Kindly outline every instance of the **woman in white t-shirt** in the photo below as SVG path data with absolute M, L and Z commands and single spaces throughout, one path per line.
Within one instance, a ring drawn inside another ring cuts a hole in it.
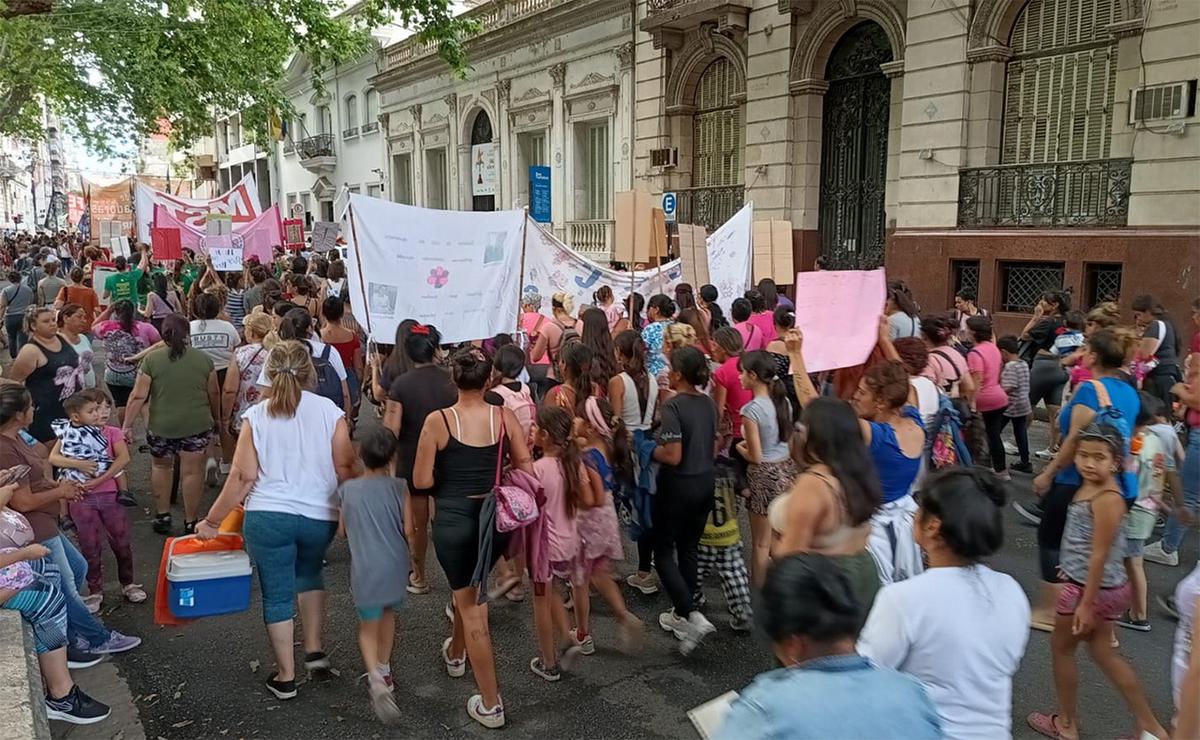
M 922 489 L 920 507 L 914 521 L 915 540 L 927 555 L 927 569 L 920 575 L 883 587 L 878 594 L 859 638 L 858 651 L 878 664 L 913 675 L 924 684 L 942 719 L 944 738 L 986 738 L 1011 737 L 1011 682 L 1026 649 L 1031 618 L 1030 604 L 1019 584 L 1012 578 L 980 563 L 1003 544 L 1002 513 L 1005 502 L 1004 484 L 991 473 L 959 468 L 933 474 Z
M 221 520 L 238 505 L 245 502 L 244 534 L 247 548 L 258 572 L 267 631 L 279 669 L 266 680 L 267 689 L 279 700 L 296 697 L 294 642 L 295 603 L 298 599 L 304 626 L 304 663 L 307 671 L 329 670 L 329 660 L 323 650 L 322 633 L 325 597 L 321 572 L 325 552 L 336 531 L 340 514 L 335 493 L 340 482 L 355 476 L 356 459 L 343 410 L 325 398 L 302 389 L 313 386 L 315 372 L 308 348 L 296 341 L 284 341 L 272 348 L 264 369 L 271 383 L 269 400 L 252 406 L 244 414 L 232 470 L 220 495 L 195 530 L 198 538 L 215 538 Z

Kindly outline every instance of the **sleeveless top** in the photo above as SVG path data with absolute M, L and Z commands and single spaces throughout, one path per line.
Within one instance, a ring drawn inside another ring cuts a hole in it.
M 353 372 L 355 356 L 360 345 L 357 335 L 348 341 L 338 343 L 332 342 L 326 342 L 336 350 L 342 359 L 345 367 L 348 372 Z
M 64 400 L 83 388 L 83 374 L 80 369 L 78 354 L 66 340 L 59 335 L 60 347 L 59 351 L 52 351 L 31 335 L 28 341 L 40 350 L 47 360 L 44 365 L 33 370 L 25 380 L 25 384 L 31 395 L 34 409 L 34 419 L 29 430 L 34 437 L 43 442 L 54 438 L 51 422 L 66 415 L 62 405 Z
M 1091 505 L 1095 498 L 1085 501 L 1074 501 L 1069 505 L 1060 551 L 1060 570 L 1071 580 L 1080 584 L 1086 583 L 1088 576 L 1088 568 L 1092 550 L 1098 544 L 1094 542 L 1095 520 Z M 1124 584 L 1128 577 L 1123 563 L 1125 534 L 1123 527 L 1117 526 L 1114 531 L 1103 567 L 1101 588 L 1115 588 Z
M 808 471 L 811 475 L 823 481 L 832 494 L 839 513 L 839 522 L 836 528 L 828 532 L 814 534 L 811 545 L 812 549 L 828 550 L 843 546 L 850 537 L 870 526 L 869 522 L 858 526 L 850 526 L 847 522 L 847 509 L 842 489 L 825 475 L 815 471 Z M 768 522 L 772 530 L 782 533 L 787 524 L 786 517 L 787 502 L 792 494 L 790 490 L 773 500 L 768 509 Z
M 466 498 L 488 494 L 495 484 L 497 457 L 501 452 L 500 440 L 483 447 L 464 444 L 452 432 L 445 409 L 440 409 L 439 413 L 446 425 L 449 439 L 446 447 L 435 454 L 435 477 L 436 495 L 440 498 Z M 489 410 L 490 437 L 496 437 L 495 408 Z M 458 436 L 462 434 L 461 421 L 455 409 L 449 408 L 450 413 L 454 418 Z
M 623 421 L 629 431 L 645 431 L 651 428 L 658 392 L 658 384 L 651 378 L 647 377 L 648 389 L 647 400 L 645 412 L 641 411 L 638 392 L 635 382 L 627 372 L 621 372 L 619 376 L 624 387 L 624 393 L 622 407 L 619 411 Z

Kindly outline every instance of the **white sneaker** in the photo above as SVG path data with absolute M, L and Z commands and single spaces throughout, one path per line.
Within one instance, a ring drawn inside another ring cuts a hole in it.
M 584 636 L 583 640 L 579 640 L 577 636 L 577 628 L 571 628 L 570 633 L 570 638 L 575 645 L 580 648 L 582 655 L 593 655 L 595 652 L 595 646 L 593 636 L 590 634 Z
M 687 656 L 709 635 L 715 632 L 715 627 L 701 612 L 693 611 L 687 621 L 689 627 L 687 636 L 683 641 L 680 647 L 681 654 Z
M 448 675 L 455 678 L 464 676 L 466 671 L 466 656 L 455 658 L 450 657 L 449 650 L 453 638 L 446 638 L 442 646 L 441 651 Z
M 219 464 L 215 459 L 210 457 L 206 461 L 205 479 L 207 485 L 214 485 L 218 482 Z
M 1148 545 L 1144 548 L 1143 557 L 1145 561 L 1173 567 L 1178 565 L 1179 561 L 1179 556 L 1178 551 L 1170 553 L 1165 552 L 1161 540 Z
M 677 639 L 682 640 L 686 639 L 690 629 L 687 619 L 677 616 L 673 609 L 666 612 L 661 613 L 658 620 L 661 628 L 666 631 L 671 632 Z
M 1019 451 L 1016 445 L 1007 441 L 1004 441 L 1004 448 L 1007 455 L 1014 456 L 1019 454 Z
M 231 463 L 227 463 L 222 461 L 218 465 L 218 470 L 221 476 L 228 476 L 231 471 Z
M 1043 460 L 1050 460 L 1054 458 L 1057 451 L 1047 448 L 1046 449 L 1040 450 L 1035 453 L 1036 457 Z
M 470 716 L 483 726 L 490 729 L 497 729 L 505 726 L 505 719 L 502 701 L 495 707 L 489 709 L 484 707 L 482 696 L 478 694 L 471 696 L 467 703 L 467 711 Z

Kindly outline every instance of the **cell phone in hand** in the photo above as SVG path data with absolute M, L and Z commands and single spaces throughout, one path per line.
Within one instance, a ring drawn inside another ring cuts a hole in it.
M 0 486 L 5 486 L 18 481 L 26 477 L 30 471 L 30 467 L 26 465 L 18 465 L 6 469 L 0 472 Z

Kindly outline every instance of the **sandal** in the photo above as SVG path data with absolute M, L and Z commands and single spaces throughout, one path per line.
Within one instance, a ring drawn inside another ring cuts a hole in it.
M 1057 719 L 1060 715 L 1035 712 L 1027 716 L 1027 724 L 1034 730 L 1040 734 L 1058 740 L 1078 740 L 1078 735 L 1066 735 L 1059 728 L 1057 724 Z
M 423 580 L 416 579 L 412 573 L 410 573 L 406 589 L 408 593 L 416 595 L 423 595 L 431 593 L 431 589 L 427 582 Z
M 146 601 L 147 595 L 141 584 L 129 584 L 122 587 L 122 592 L 125 598 L 131 603 L 142 603 Z

